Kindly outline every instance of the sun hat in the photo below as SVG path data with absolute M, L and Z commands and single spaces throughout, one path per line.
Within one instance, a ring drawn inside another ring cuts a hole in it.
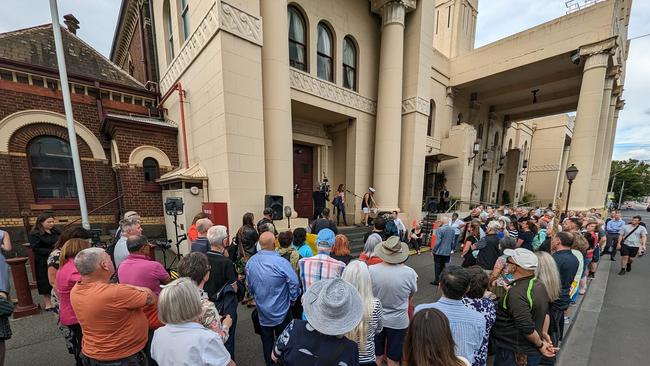
M 140 219 L 140 215 L 135 211 L 127 211 L 124 215 L 124 220 L 127 220 Z
M 326 229 L 322 229 L 318 232 L 316 241 L 316 245 L 322 247 L 331 247 L 334 245 L 335 241 L 335 235 L 333 231 L 331 229 L 325 228 Z
M 538 259 L 536 255 L 528 249 L 522 248 L 515 249 L 508 249 L 504 250 L 504 255 L 511 257 L 515 264 L 525 270 L 532 271 L 536 269 L 538 265 Z
M 395 236 L 391 236 L 385 241 L 375 247 L 374 251 L 375 255 L 379 257 L 386 262 L 392 264 L 396 264 L 403 263 L 408 258 L 409 254 L 408 245 L 400 241 L 399 237 Z
M 325 279 L 316 282 L 307 290 L 302 299 L 304 311 L 309 324 L 320 333 L 327 335 L 336 336 L 345 334 L 353 329 L 358 325 L 362 318 L 364 313 L 364 307 L 363 302 L 356 288 L 342 279 Z
M 371 187 L 370 187 L 367 189 L 371 192 L 375 192 L 376 191 L 375 188 Z

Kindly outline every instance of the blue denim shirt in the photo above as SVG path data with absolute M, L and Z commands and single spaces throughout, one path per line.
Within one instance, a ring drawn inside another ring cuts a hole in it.
M 620 231 L 625 225 L 625 221 L 622 219 L 618 220 L 611 220 L 607 223 L 606 228 L 607 233 L 613 234 L 617 234 L 618 235 Z
M 439 255 L 446 256 L 450 256 L 451 252 L 454 247 L 455 229 L 446 224 L 436 230 L 436 240 L 434 248 L 434 254 Z
M 259 315 L 260 325 L 269 327 L 280 324 L 285 318 L 290 307 L 290 303 L 298 298 L 299 292 L 299 282 L 295 271 L 291 266 L 290 262 L 281 257 L 276 251 L 262 250 L 251 257 L 246 266 L 247 281 L 249 290 L 254 297 Z
M 456 344 L 455 355 L 464 357 L 472 364 L 474 360 L 475 354 L 479 353 L 486 331 L 486 322 L 485 317 L 475 310 L 469 308 L 464 305 L 461 300 L 452 300 L 443 296 L 436 303 L 422 304 L 418 305 L 414 311 L 416 313 L 425 309 L 434 308 L 439 310 L 445 314 L 448 318 L 452 335 Z

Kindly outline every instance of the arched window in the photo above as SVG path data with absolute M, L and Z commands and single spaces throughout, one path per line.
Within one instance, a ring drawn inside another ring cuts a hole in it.
M 333 68 L 333 44 L 332 39 L 333 39 L 331 30 L 323 23 L 319 23 L 317 29 L 317 76 L 322 79 L 329 81 L 334 81 Z
M 430 100 L 430 105 L 428 121 L 427 130 L 427 136 L 431 137 L 432 136 L 435 120 L 435 116 L 436 108 L 435 103 L 433 99 Z
M 144 179 L 146 183 L 147 182 L 155 183 L 155 180 L 160 177 L 159 168 L 159 164 L 155 159 L 148 157 L 143 160 Z
M 288 24 L 289 28 L 288 32 L 289 38 L 289 50 L 290 66 L 303 71 L 307 71 L 306 50 L 306 24 L 302 15 L 298 9 L 292 6 L 288 6 Z
M 524 159 L 526 159 L 527 153 L 528 143 L 529 142 L 525 141 L 523 151 L 523 155 Z
M 174 58 L 174 44 L 172 24 L 172 20 L 170 8 L 169 0 L 165 0 L 163 4 L 163 15 L 164 31 L 166 42 L 166 50 L 167 62 L 170 63 Z
M 189 16 L 190 18 L 189 11 L 189 0 L 180 0 L 179 3 L 180 14 L 183 33 L 183 41 L 187 40 L 190 35 L 190 22 Z
M 357 90 L 356 76 L 357 72 L 357 52 L 355 44 L 350 36 L 345 36 L 343 44 L 343 86 L 348 89 Z
M 499 133 L 497 132 L 495 132 L 494 141 L 493 140 L 493 145 L 495 148 L 498 147 L 499 143 Z
M 479 123 L 478 129 L 477 132 L 477 139 L 482 140 L 483 138 L 483 123 Z
M 509 139 L 508 148 L 508 150 L 511 150 L 512 148 L 512 139 Z
M 65 141 L 56 137 L 50 136 L 44 136 L 33 139 L 30 143 L 27 151 L 32 184 L 36 200 L 69 199 L 73 199 L 77 197 L 76 184 L 72 159 L 69 144 Z

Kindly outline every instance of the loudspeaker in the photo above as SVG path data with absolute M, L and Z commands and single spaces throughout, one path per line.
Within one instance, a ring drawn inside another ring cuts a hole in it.
M 273 220 L 283 220 L 283 212 L 284 208 L 283 201 L 283 196 L 275 195 L 265 195 L 265 208 L 271 208 L 273 212 L 272 217 Z

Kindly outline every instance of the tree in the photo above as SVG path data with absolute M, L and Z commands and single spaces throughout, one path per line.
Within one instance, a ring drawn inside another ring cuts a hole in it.
M 612 161 L 611 173 L 608 182 L 608 189 L 611 188 L 612 181 L 614 181 L 613 191 L 615 194 L 615 202 L 618 202 L 621 189 L 624 181 L 625 183 L 622 201 L 631 200 L 638 200 L 645 196 L 650 196 L 650 165 L 646 162 L 633 159 L 625 161 Z

